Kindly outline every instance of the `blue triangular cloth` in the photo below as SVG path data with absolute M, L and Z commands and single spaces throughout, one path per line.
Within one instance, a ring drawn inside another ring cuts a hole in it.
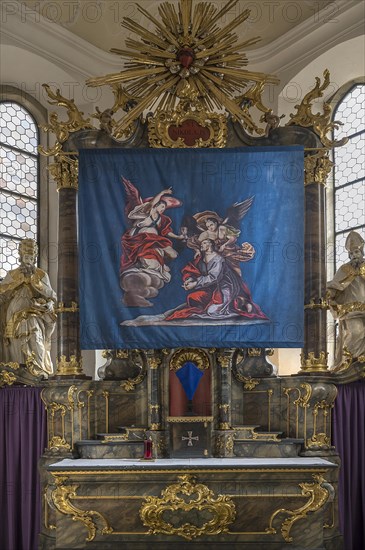
M 176 370 L 176 375 L 181 383 L 186 394 L 189 400 L 192 400 L 198 385 L 203 374 L 201 371 L 193 362 L 187 361 L 177 372 Z

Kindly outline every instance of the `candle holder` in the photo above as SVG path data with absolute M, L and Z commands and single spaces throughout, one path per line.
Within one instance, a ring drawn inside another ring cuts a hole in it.
M 154 460 L 153 455 L 153 442 L 151 436 L 147 437 L 149 438 L 144 439 L 144 455 L 142 459 L 143 460 L 150 460 L 148 461 Z

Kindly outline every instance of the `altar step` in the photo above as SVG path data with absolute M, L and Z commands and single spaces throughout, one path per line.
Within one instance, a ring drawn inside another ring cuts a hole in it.
M 220 437 L 224 434 L 226 445 L 230 450 L 229 456 L 234 456 L 248 458 L 290 458 L 299 456 L 303 442 L 301 439 L 282 438 L 282 432 L 259 431 L 260 426 L 238 426 L 229 431 L 219 431 L 216 437 Z M 119 433 L 97 434 L 97 439 L 80 441 L 76 442 L 75 447 L 77 457 L 85 459 L 138 459 L 143 457 L 145 428 L 123 428 Z
M 260 426 L 240 426 L 234 428 L 233 453 L 235 456 L 249 458 L 253 457 L 258 458 L 281 458 L 297 457 L 300 453 L 303 442 L 302 439 L 281 438 L 283 432 L 260 431 Z
M 295 439 L 283 439 L 275 442 L 255 440 L 235 439 L 233 442 L 233 454 L 238 457 L 253 458 L 289 458 L 298 457 L 299 453 L 300 453 L 303 441 Z

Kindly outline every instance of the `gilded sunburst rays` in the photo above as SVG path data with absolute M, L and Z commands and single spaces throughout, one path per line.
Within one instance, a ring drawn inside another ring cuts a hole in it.
M 238 36 L 232 31 L 249 18 L 250 10 L 245 10 L 232 21 L 221 27 L 217 24 L 240 0 L 231 0 L 220 10 L 210 3 L 204 2 L 193 3 L 192 0 L 179 0 L 178 7 L 168 2 L 163 2 L 158 9 L 160 21 L 141 6 L 137 5 L 138 11 L 151 22 L 155 32 L 147 30 L 138 23 L 129 18 L 123 19 L 122 26 L 138 36 L 138 40 L 128 38 L 125 43 L 127 48 L 110 50 L 126 59 L 124 71 L 88 80 L 89 86 L 111 85 L 120 96 L 121 88 L 124 95 L 133 98 L 128 113 L 117 122 L 114 134 L 116 138 L 121 138 L 131 123 L 142 114 L 145 109 L 154 107 L 158 110 L 174 109 L 179 98 L 199 99 L 204 108 L 208 110 L 224 108 L 235 118 L 251 131 L 258 130 L 248 113 L 240 107 L 240 103 L 234 96 L 238 93 L 242 99 L 243 90 L 250 84 L 259 82 L 277 83 L 277 79 L 272 76 L 246 70 L 247 58 L 241 50 L 257 42 L 260 38 L 255 38 L 238 43 Z

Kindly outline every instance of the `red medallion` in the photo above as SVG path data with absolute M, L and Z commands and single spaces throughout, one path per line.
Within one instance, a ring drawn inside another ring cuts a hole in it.
M 195 55 L 193 49 L 187 46 L 182 47 L 177 54 L 177 59 L 183 67 L 187 69 L 191 66 L 195 59 Z

